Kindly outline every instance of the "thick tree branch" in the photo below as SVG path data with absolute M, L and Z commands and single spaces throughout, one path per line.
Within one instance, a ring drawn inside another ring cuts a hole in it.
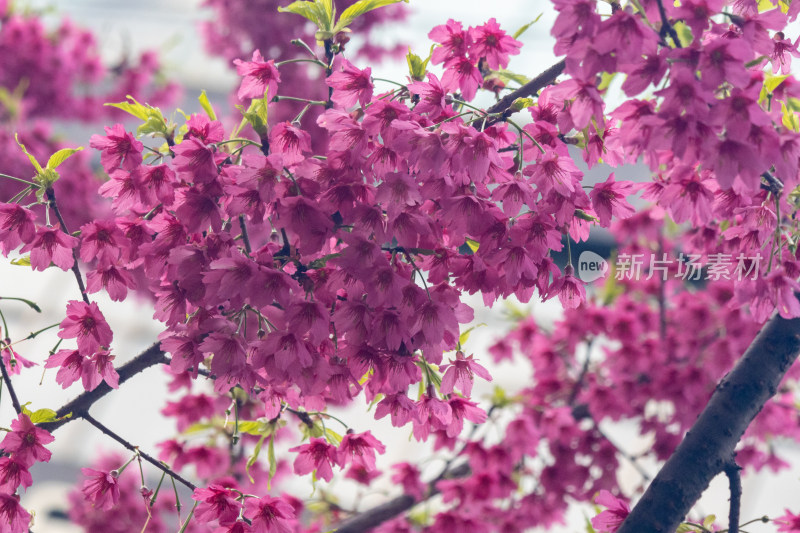
M 436 482 L 442 479 L 451 479 L 465 477 L 470 474 L 471 470 L 468 463 L 462 463 L 430 483 L 428 492 L 423 500 L 417 500 L 412 496 L 405 494 L 351 517 L 344 521 L 335 528 L 336 533 L 360 533 L 370 531 L 375 527 L 398 516 L 420 502 L 437 495 L 439 491 L 436 487 Z
M 528 82 L 521 87 L 508 94 L 487 110 L 488 113 L 493 114 L 505 113 L 517 98 L 523 98 L 535 95 L 543 88 L 553 83 L 557 77 L 562 73 L 565 67 L 565 60 L 562 59 Z M 499 121 L 503 119 L 501 119 L 494 118 L 487 121 L 487 125 Z M 507 118 L 504 114 L 502 118 Z
M 776 315 L 765 325 L 732 371 L 719 383 L 708 404 L 682 442 L 663 467 L 620 528 L 617 533 L 673 533 L 714 477 L 723 471 L 733 455 L 735 447 L 750 423 L 776 391 L 781 380 L 800 352 L 800 319 L 787 320 Z
M 51 433 L 73 419 L 85 417 L 93 404 L 101 398 L 113 390 L 110 386 L 103 382 L 91 391 L 84 392 L 57 410 L 57 417 L 61 418 L 71 413 L 72 417 L 52 422 L 37 425 Z M 161 351 L 159 343 L 155 343 L 146 350 L 124 365 L 117 369 L 119 376 L 119 383 L 121 384 L 145 369 L 160 363 L 164 363 L 168 361 L 163 351 Z

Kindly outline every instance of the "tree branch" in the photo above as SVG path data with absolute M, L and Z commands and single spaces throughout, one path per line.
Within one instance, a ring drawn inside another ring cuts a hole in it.
M 2 370 L 2 378 L 9 393 L 15 412 L 19 415 L 22 411 L 22 409 L 14 388 L 11 382 L 10 377 L 6 370 L 4 361 L 0 360 L 0 370 Z
M 431 498 L 439 493 L 435 483 L 441 479 L 450 479 L 466 477 L 471 471 L 469 464 L 465 462 L 449 471 L 446 476 L 440 476 L 429 484 L 429 490 L 422 500 L 416 500 L 413 496 L 406 494 L 402 495 L 347 519 L 335 528 L 336 533 L 360 533 L 370 531 L 375 527 L 398 516 L 420 502 Z
M 728 533 L 739 533 L 740 507 L 740 503 L 742 492 L 742 488 L 740 472 L 741 469 L 735 461 L 735 457 L 731 457 L 724 467 L 724 471 L 729 481 L 730 498 L 729 519 L 729 524 Z
M 39 424 L 38 426 L 52 433 L 54 431 L 75 418 L 85 418 L 91 406 L 101 398 L 113 390 L 107 383 L 103 382 L 91 391 L 84 392 L 57 410 L 57 417 L 61 418 L 71 413 L 72 417 L 52 422 Z M 121 384 L 145 369 L 160 363 L 166 363 L 167 359 L 163 351 L 161 351 L 159 343 L 155 343 L 146 350 L 124 365 L 117 369 L 119 376 L 119 383 Z
M 79 267 L 77 247 L 73 247 L 71 250 L 73 258 L 73 264 L 71 268 L 78 285 L 83 300 L 86 304 L 90 303 Z M 48 202 L 49 207 L 53 209 L 59 223 L 61 229 L 66 235 L 70 235 L 64 219 L 59 210 L 57 203 L 54 188 L 48 187 L 45 192 Z
M 717 386 L 708 404 L 682 442 L 663 467 L 620 528 L 617 533 L 673 533 L 708 486 L 713 477 L 723 471 L 733 455 L 735 447 L 750 423 L 776 391 L 781 380 L 800 352 L 800 319 L 786 320 L 776 314 L 763 328 L 731 372 Z
M 197 488 L 194 484 L 185 479 L 168 467 L 148 454 L 141 451 L 138 447 L 133 445 L 121 437 L 87 413 L 83 413 L 82 418 L 98 429 L 104 434 L 121 444 L 126 448 L 138 454 L 143 459 L 155 466 L 162 471 L 187 487 L 193 491 Z
M 502 118 L 491 118 L 486 122 L 489 125 L 507 118 L 505 114 L 516 99 L 536 95 L 538 91 L 554 82 L 558 75 L 562 73 L 565 67 L 565 60 L 562 59 L 519 88 L 503 97 L 502 99 L 488 109 L 486 113 L 493 114 L 498 114 L 503 113 Z

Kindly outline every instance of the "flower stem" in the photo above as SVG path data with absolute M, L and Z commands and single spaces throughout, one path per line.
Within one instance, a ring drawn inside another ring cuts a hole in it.
M 73 264 L 71 269 L 77 282 L 83 300 L 87 305 L 91 303 L 87 295 L 78 264 L 78 258 L 77 247 L 72 248 Z M 51 187 L 46 190 L 46 196 L 48 201 L 48 205 L 52 208 L 56 216 L 62 231 L 69 236 L 69 231 L 57 205 L 54 189 Z

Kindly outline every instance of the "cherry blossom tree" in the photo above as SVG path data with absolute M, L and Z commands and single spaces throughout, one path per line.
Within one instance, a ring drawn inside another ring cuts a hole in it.
M 32 514 L 20 502 L 35 463 L 48 462 L 59 428 L 81 418 L 125 451 L 87 465 L 71 498 L 70 518 L 88 531 L 358 532 L 559 530 L 570 507 L 597 504 L 585 527 L 600 532 L 734 531 L 770 521 L 781 531 L 799 531 L 797 508 L 779 516 L 740 517 L 741 472 L 788 467 L 775 442 L 800 439 L 797 398 L 800 315 L 797 235 L 800 86 L 789 68 L 799 43 L 787 37 L 800 12 L 799 0 L 711 0 L 610 2 L 553 0 L 557 62 L 540 74 L 509 71 L 527 28 L 502 28 L 493 17 L 474 27 L 452 19 L 430 29 L 431 54 L 407 53 L 408 77 L 376 80 L 366 62 L 376 53 L 351 54 L 350 35 L 379 20 L 401 16 L 397 0 L 303 0 L 270 6 L 268 15 L 237 2 L 209 2 L 231 29 L 207 27 L 209 46 L 236 68 L 238 112 L 231 132 L 203 92 L 200 113 L 172 115 L 155 106 L 165 93 L 119 96 L 97 111 L 52 105 L 53 75 L 27 86 L 3 81 L 9 114 L 0 192 L 0 251 L 21 268 L 54 271 L 77 286 L 59 322 L 25 335 L 9 330 L 4 314 L 21 305 L 40 307 L 2 282 L 0 304 L 3 394 L 17 412 L 0 444 L 0 531 L 28 531 Z M 91 412 L 97 402 L 152 366 L 169 373 L 176 400 L 165 400 L 162 415 L 175 418 L 176 430 L 151 451 Z M 135 127 L 114 120 L 87 141 L 104 173 L 102 182 L 83 179 L 76 196 L 68 160 L 88 165 L 90 149 L 29 141 L 13 113 L 64 113 L 83 119 L 126 113 Z M 487 306 L 502 299 L 559 301 L 564 312 L 551 327 L 518 310 L 509 314 L 509 330 L 485 353 L 472 353 L 473 310 L 465 299 L 478 293 Z M 163 331 L 137 356 L 117 345 L 98 294 L 119 302 L 135 296 L 149 301 Z M 418 457 L 388 467 L 380 462 L 393 443 L 347 416 L 357 410 L 385 419 L 443 459 L 433 473 Z M 14 387 L 14 376 L 36 364 L 52 370 L 45 378 L 81 392 L 56 409 L 35 405 L 34 392 Z M 347 508 L 329 487 L 341 477 L 368 489 L 383 475 L 395 485 L 383 502 Z M 596 258 L 603 276 L 592 276 L 591 257 L 572 252 L 596 228 L 606 228 L 615 239 L 614 258 Z M 488 400 L 472 394 L 506 360 L 530 378 L 518 392 L 498 386 Z M 707 516 L 692 508 L 717 474 L 730 479 L 730 506 Z M 589 185 L 575 157 L 591 166 L 641 163 L 647 169 L 636 183 L 610 175 Z M 100 69 L 92 54 L 75 64 L 46 63 L 71 81 Z M 626 422 L 650 445 L 638 452 L 606 430 Z M 70 50 L 76 29 L 37 40 L 39 52 Z M 20 25 L 39 26 L 0 3 L 3 38 Z M 24 340 L 50 335 L 54 346 L 49 355 L 25 352 Z M 623 464 L 639 473 L 634 487 L 620 488 Z M 487 110 L 475 103 L 479 91 L 495 95 Z M 277 37 L 293 39 L 293 48 L 269 49 Z M 305 494 L 291 489 L 305 480 Z

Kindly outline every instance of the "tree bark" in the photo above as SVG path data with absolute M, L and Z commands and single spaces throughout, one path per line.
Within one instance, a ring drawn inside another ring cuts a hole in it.
M 800 319 L 786 320 L 777 315 L 767 322 L 733 370 L 721 380 L 707 405 L 681 443 L 659 472 L 620 528 L 617 533 L 673 533 L 716 475 L 722 472 L 732 456 L 735 448 L 750 423 L 776 391 L 781 380 L 800 352 Z

